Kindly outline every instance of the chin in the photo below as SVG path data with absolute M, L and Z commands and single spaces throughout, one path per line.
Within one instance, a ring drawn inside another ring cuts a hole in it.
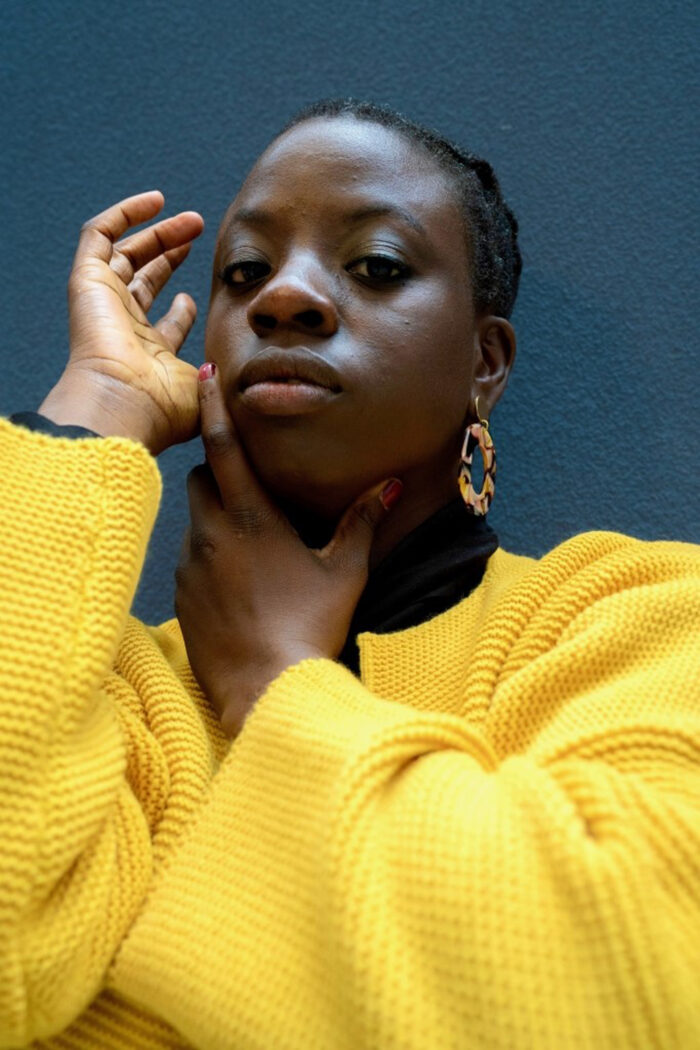
M 356 499 L 377 483 L 396 474 L 397 464 L 377 463 L 377 440 L 357 432 L 357 426 L 349 435 L 337 420 L 303 417 L 275 421 L 253 419 L 245 412 L 233 419 L 241 442 L 255 474 L 270 497 L 287 512 L 313 516 L 324 521 L 335 522 Z
M 328 521 L 337 520 L 352 500 L 359 494 L 347 476 L 339 477 L 336 465 L 321 461 L 317 456 L 293 457 L 281 449 L 271 456 L 268 450 L 246 447 L 248 458 L 257 477 L 265 490 L 275 502 L 288 512 L 292 510 Z

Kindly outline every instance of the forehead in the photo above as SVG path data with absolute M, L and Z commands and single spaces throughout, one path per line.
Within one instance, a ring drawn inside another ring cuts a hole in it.
M 345 207 L 349 203 L 385 202 L 413 214 L 421 224 L 462 231 L 462 213 L 450 178 L 426 150 L 395 130 L 354 118 L 313 118 L 290 129 L 268 147 L 254 166 L 229 210 L 231 219 L 241 210 L 274 207 L 277 211 L 300 215 L 300 204 L 305 215 L 316 212 L 320 214 Z

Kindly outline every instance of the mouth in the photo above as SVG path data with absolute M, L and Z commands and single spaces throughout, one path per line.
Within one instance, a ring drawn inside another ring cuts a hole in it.
M 326 405 L 343 392 L 338 373 L 324 358 L 305 347 L 282 349 L 275 347 L 267 347 L 254 355 L 246 364 L 239 375 L 237 387 L 243 405 L 254 413 L 265 415 L 299 415 L 314 411 Z
M 238 388 L 241 393 L 256 385 L 272 383 L 317 386 L 335 393 L 340 393 L 342 389 L 338 373 L 324 358 L 305 347 L 282 349 L 275 347 L 267 347 L 254 355 L 243 368 L 238 378 Z

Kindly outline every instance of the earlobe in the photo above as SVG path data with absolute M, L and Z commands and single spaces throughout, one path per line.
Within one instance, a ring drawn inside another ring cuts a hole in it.
M 476 358 L 474 374 L 474 395 L 480 398 L 480 403 L 488 414 L 500 398 L 506 386 L 515 356 L 516 348 L 516 338 L 513 326 L 507 319 L 493 315 L 487 315 L 479 319 L 475 330 Z

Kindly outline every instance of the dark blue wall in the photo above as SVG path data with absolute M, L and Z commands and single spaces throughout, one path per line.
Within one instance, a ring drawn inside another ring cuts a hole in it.
M 697 5 L 643 0 L 628 2 L 441 3 L 317 0 L 313 2 L 213 3 L 6 0 L 2 7 L 2 284 L 5 311 L 0 412 L 36 407 L 62 368 L 66 352 L 65 285 L 77 231 L 84 220 L 120 197 L 155 185 L 165 192 L 169 211 L 196 207 L 209 225 L 178 280 L 206 311 L 210 258 L 218 220 L 248 166 L 278 127 L 302 104 L 319 97 L 348 93 L 387 102 L 440 129 L 492 160 L 521 222 L 525 269 L 515 320 L 521 346 L 511 386 L 492 423 L 501 469 L 492 520 L 509 548 L 538 554 L 578 530 L 610 527 L 646 537 L 700 538 L 700 504 L 696 474 L 699 432 L 697 339 L 692 265 L 698 225 L 697 71 L 691 55 L 700 28 Z M 157 620 L 171 615 L 172 571 L 185 521 L 184 472 L 201 456 L 195 446 L 164 454 L 165 499 L 136 606 L 140 615 Z M 202 322 L 189 342 L 188 359 L 202 360 Z

